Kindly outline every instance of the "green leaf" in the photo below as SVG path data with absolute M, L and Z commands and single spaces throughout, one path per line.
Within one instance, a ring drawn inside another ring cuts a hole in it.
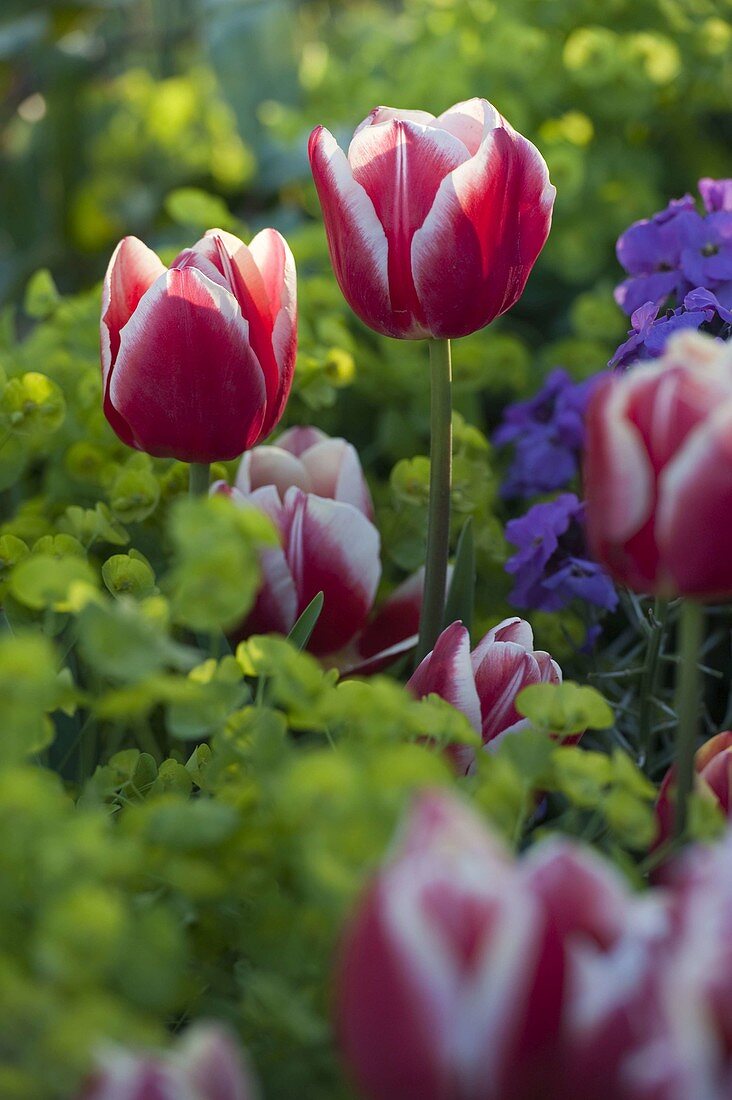
M 73 607 L 70 598 L 74 585 L 96 588 L 96 578 L 93 570 L 87 561 L 76 556 L 57 558 L 47 554 L 34 554 L 16 565 L 10 577 L 9 589 L 14 598 L 24 605 L 35 610 L 50 608 L 57 611 L 68 611 Z
M 61 300 L 56 284 L 49 270 L 44 268 L 37 271 L 32 275 L 27 283 L 24 300 L 24 311 L 30 317 L 37 320 L 42 320 L 52 316 Z
M 102 566 L 102 578 L 107 588 L 114 597 L 129 595 L 141 599 L 153 594 L 156 590 L 154 572 L 145 558 L 134 549 L 128 554 L 117 554 L 109 558 Z
M 614 719 L 612 710 L 602 695 L 593 688 L 567 681 L 557 684 L 537 684 L 524 688 L 517 697 L 516 708 L 519 713 L 530 720 L 533 726 L 561 736 L 570 736 L 591 729 L 603 729 L 612 726 Z
M 298 618 L 287 636 L 292 645 L 300 651 L 306 648 L 323 608 L 325 594 L 321 591 L 313 598 Z
M 218 196 L 194 187 L 182 187 L 170 192 L 165 200 L 165 210 L 172 220 L 183 227 L 205 230 L 215 225 L 225 229 L 233 227 L 234 220 L 223 200 Z
M 476 565 L 472 518 L 470 516 L 463 525 L 457 545 L 452 575 L 446 602 L 443 626 L 446 627 L 459 620 L 470 631 L 473 619 L 476 576 Z

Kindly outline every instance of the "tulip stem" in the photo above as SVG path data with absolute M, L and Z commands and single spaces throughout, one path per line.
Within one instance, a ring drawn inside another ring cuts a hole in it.
M 700 684 L 699 667 L 699 655 L 703 637 L 703 612 L 701 606 L 693 600 L 684 600 L 680 610 L 678 651 L 681 660 L 677 679 L 676 704 L 678 727 L 676 753 L 677 784 L 674 835 L 679 838 L 685 831 L 688 817 L 688 801 L 692 791 L 694 774 L 694 759 L 698 736 Z
M 189 492 L 191 497 L 206 495 L 209 489 L 210 475 L 210 464 L 206 463 L 191 463 L 189 466 Z
M 652 723 L 662 646 L 664 638 L 668 608 L 668 601 L 657 596 L 653 609 L 648 618 L 648 638 L 640 688 L 639 737 L 640 757 L 640 765 L 645 766 L 651 753 L 653 734 Z
M 443 626 L 449 546 L 452 457 L 452 382 L 450 340 L 430 340 L 429 344 L 431 375 L 431 413 L 430 484 L 424 590 L 417 653 L 418 662 L 432 649 Z

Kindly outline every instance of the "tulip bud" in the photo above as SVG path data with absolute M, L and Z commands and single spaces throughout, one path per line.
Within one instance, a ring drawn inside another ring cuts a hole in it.
M 469 650 L 469 635 L 461 623 L 455 623 L 442 632 L 432 652 L 425 657 L 406 686 L 419 698 L 435 692 L 462 712 L 481 735 L 484 746 L 495 742 L 497 738 L 526 724 L 515 708 L 515 700 L 523 688 L 536 683 L 560 683 L 562 678 L 561 669 L 548 653 L 533 650 L 533 633 L 529 623 L 515 616 L 503 621 L 489 631 L 471 654 Z M 463 747 L 456 754 L 459 770 L 468 770 L 472 762 L 472 749 Z
M 716 803 L 726 818 L 732 817 L 732 731 L 724 731 L 711 738 L 697 750 L 694 760 L 694 789 L 697 794 Z M 661 785 L 656 806 L 658 829 L 655 846 L 659 846 L 673 835 L 675 812 L 673 793 L 676 782 L 676 769 L 673 765 L 667 772 Z
M 638 591 L 667 596 L 682 595 L 704 600 L 732 596 L 732 401 L 732 350 L 701 334 L 682 333 L 670 340 L 662 360 L 601 382 L 589 403 L 584 477 L 588 536 L 594 555 L 617 580 Z
M 344 1052 L 363 1095 L 376 1100 L 534 1100 L 539 1095 L 558 1029 L 562 987 L 562 951 L 539 902 L 525 888 L 507 856 L 485 831 L 479 819 L 458 803 L 440 794 L 427 794 L 418 800 L 397 849 L 366 894 L 345 935 L 337 984 L 338 1028 Z
M 296 286 L 294 262 L 287 243 L 274 229 L 265 229 L 247 246 L 230 233 L 214 229 L 166 268 L 155 254 L 134 236 L 123 239 L 112 256 L 104 282 L 101 325 L 101 349 L 105 415 L 118 436 L 127 445 L 154 455 L 195 463 L 233 459 L 268 435 L 280 420 L 291 387 L 296 348 Z
M 332 263 L 343 294 L 357 315 L 375 331 L 402 339 L 462 337 L 485 326 L 517 302 L 549 232 L 555 193 L 542 155 L 486 101 L 478 98 L 454 105 L 437 118 L 426 112 L 377 107 L 356 129 L 346 156 L 327 129 L 318 126 L 310 137 L 309 157 L 323 212 Z
M 233 1034 L 219 1024 L 198 1023 L 192 1026 L 175 1048 L 168 1052 L 142 1054 L 120 1047 L 108 1047 L 100 1053 L 97 1068 L 83 1094 L 83 1100 L 257 1100 L 258 1092 L 246 1060 Z

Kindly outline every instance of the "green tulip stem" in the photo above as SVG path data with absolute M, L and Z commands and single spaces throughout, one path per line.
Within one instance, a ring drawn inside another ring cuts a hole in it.
M 424 591 L 416 659 L 421 660 L 433 647 L 443 625 L 449 545 L 452 459 L 452 379 L 450 345 L 449 340 L 430 340 L 429 344 L 431 375 L 431 414 L 430 483 Z
M 676 709 L 678 725 L 676 753 L 676 768 L 677 780 L 674 834 L 678 838 L 685 832 L 688 818 L 688 801 L 693 788 L 694 770 L 694 759 L 698 736 L 700 692 L 699 660 L 703 634 L 703 612 L 701 606 L 693 600 L 686 600 L 682 603 L 679 624 L 679 638 L 678 649 L 680 660 L 676 689 Z
M 207 494 L 209 489 L 210 475 L 210 463 L 191 463 L 189 466 L 189 492 L 191 497 L 203 496 Z

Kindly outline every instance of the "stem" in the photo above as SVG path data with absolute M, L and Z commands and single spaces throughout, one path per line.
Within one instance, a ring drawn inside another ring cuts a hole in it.
M 210 464 L 206 463 L 191 463 L 189 466 L 189 492 L 191 497 L 202 496 L 208 493 L 210 478 Z
M 653 704 L 657 685 L 661 652 L 665 631 L 668 602 L 657 596 L 650 617 L 650 630 L 640 688 L 639 741 L 642 765 L 647 761 L 651 749 Z
M 429 344 L 431 375 L 431 413 L 430 486 L 424 588 L 417 655 L 418 662 L 432 649 L 441 630 L 444 614 L 449 544 L 451 478 L 452 458 L 452 406 L 451 396 L 452 384 L 450 346 L 449 340 L 430 340 Z
M 676 752 L 677 785 L 674 835 L 679 838 L 686 829 L 689 797 L 693 787 L 694 771 L 694 759 L 698 730 L 700 680 L 698 664 L 700 647 L 703 639 L 703 612 L 701 606 L 692 600 L 684 600 L 681 606 L 679 622 L 679 635 L 678 652 L 681 660 L 677 680 L 676 705 L 678 724 Z

